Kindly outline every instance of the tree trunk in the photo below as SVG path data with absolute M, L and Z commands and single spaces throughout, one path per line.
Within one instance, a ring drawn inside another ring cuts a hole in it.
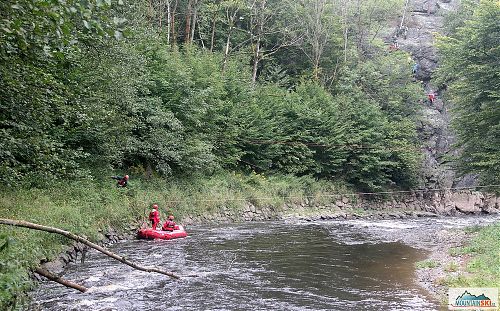
M 226 15 L 229 27 L 229 29 L 226 42 L 226 46 L 224 52 L 224 57 L 222 67 L 222 74 L 223 72 L 224 74 L 227 63 L 229 57 L 230 47 L 230 42 L 233 30 L 235 27 L 235 22 L 239 9 L 240 8 L 236 8 L 235 10 L 231 15 L 228 8 L 226 11 Z
M 193 13 L 192 19 L 191 28 L 190 42 L 192 43 L 194 40 L 196 26 L 197 22 L 198 6 L 198 0 L 194 0 Z
M 320 74 L 320 64 L 325 44 L 328 36 L 329 36 L 328 31 L 325 27 L 322 19 L 326 5 L 325 1 L 316 1 L 314 5 L 314 9 L 312 39 L 312 48 L 313 70 L 313 76 L 315 80 L 319 80 Z
M 260 44 L 261 40 L 260 36 L 259 36 L 256 43 L 254 55 L 253 65 L 252 78 L 252 82 L 255 83 L 257 78 L 258 64 L 259 66 L 260 58 Z
M 72 288 L 84 293 L 88 290 L 87 288 L 83 286 L 64 279 L 46 270 L 39 267 L 34 270 L 36 273 L 41 275 L 52 281 L 56 282 L 70 288 Z
M 169 0 L 167 2 L 167 44 L 170 44 L 171 26 L 171 1 Z
M 172 45 L 176 45 L 177 44 L 176 31 L 175 22 L 176 12 L 178 4 L 178 0 L 176 0 L 173 9 L 172 7 L 171 18 L 171 30 L 172 36 L 171 34 Z
M 198 20 L 197 25 L 198 23 L 198 34 L 200 39 L 200 43 L 201 43 L 203 49 L 207 49 L 206 48 L 203 36 L 201 30 L 200 24 Z
M 348 62 L 347 61 L 347 56 L 348 36 L 348 25 L 347 18 L 348 12 L 347 1 L 344 0 L 343 3 L 343 10 L 342 8 L 343 14 L 344 34 L 344 63 Z
M 153 12 L 154 12 L 153 7 L 152 0 L 148 0 L 148 15 L 147 13 L 148 17 L 148 21 L 152 24 L 154 23 Z
M 0 224 L 29 228 L 30 229 L 38 230 L 62 235 L 68 238 L 84 244 L 96 250 L 133 268 L 141 271 L 148 272 L 154 272 L 166 275 L 175 279 L 179 279 L 180 277 L 173 273 L 156 268 L 152 267 L 153 268 L 144 267 L 130 261 L 124 257 L 111 252 L 103 247 L 91 242 L 84 238 L 67 231 L 60 229 L 28 222 L 8 219 L 0 218 Z
M 260 51 L 263 33 L 264 33 L 264 23 L 265 15 L 264 17 L 266 6 L 266 0 L 261 0 L 259 4 L 256 8 L 257 24 L 257 32 L 255 46 L 252 75 L 252 82 L 255 83 L 257 78 L 258 65 L 261 59 L 261 55 Z
M 361 8 L 361 4 L 360 0 L 357 0 L 357 24 L 358 32 L 357 44 L 358 50 L 362 51 L 361 50 L 362 43 L 363 37 L 363 32 L 362 19 Z
M 187 44 L 191 42 L 190 38 L 191 32 L 191 28 L 192 8 L 192 0 L 189 0 L 187 6 L 186 18 L 185 23 L 185 27 L 184 42 Z
M 315 57 L 314 61 L 313 70 L 313 78 L 317 81 L 319 81 L 320 72 L 320 68 L 319 64 L 320 60 L 319 57 Z
M 409 4 L 409 0 L 406 0 L 403 13 L 401 21 L 399 27 L 400 31 L 403 27 L 405 18 L 407 10 L 408 4 Z
M 210 52 L 213 52 L 215 36 L 216 21 L 217 13 L 218 9 L 217 11 L 215 11 L 213 16 L 212 23 L 211 39 L 210 48 Z
M 227 63 L 229 54 L 230 42 L 230 40 L 232 32 L 232 26 L 230 26 L 226 42 L 226 46 L 225 46 L 223 62 L 222 67 L 222 72 L 224 73 Z
M 161 3 L 160 1 L 159 10 L 160 14 L 159 15 L 159 33 L 163 32 L 162 31 L 162 23 L 163 17 L 164 5 L 163 0 Z

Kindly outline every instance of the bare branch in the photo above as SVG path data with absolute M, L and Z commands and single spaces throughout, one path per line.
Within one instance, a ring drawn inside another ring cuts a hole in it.
M 128 260 L 124 256 L 120 256 L 110 251 L 105 248 L 93 243 L 82 237 L 74 234 L 68 231 L 56 228 L 28 222 L 24 221 L 15 220 L 0 218 L 0 224 L 21 227 L 53 233 L 59 234 L 64 236 L 68 238 L 84 244 L 114 259 L 135 269 L 146 272 L 153 272 L 162 274 L 166 275 L 175 279 L 179 279 L 179 276 L 171 272 L 166 271 L 153 267 L 145 267 Z

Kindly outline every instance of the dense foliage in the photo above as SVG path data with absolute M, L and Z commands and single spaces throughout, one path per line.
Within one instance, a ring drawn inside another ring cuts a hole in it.
M 454 125 L 458 135 L 458 141 L 457 146 L 461 151 L 458 163 L 463 173 L 474 173 L 479 174 L 481 182 L 485 184 L 500 184 L 500 33 L 500 6 L 498 1 L 485 0 L 479 2 L 475 2 L 474 9 L 470 10 L 473 4 L 466 2 L 468 5 L 463 8 L 464 13 L 456 15 L 463 18 L 459 24 L 460 17 L 452 20 L 454 24 L 463 25 L 445 37 L 441 38 L 439 47 L 442 54 L 442 65 L 440 70 L 441 82 L 446 84 L 453 104 Z
M 144 175 L 177 176 L 194 173 L 210 174 L 222 169 L 305 175 L 344 181 L 364 190 L 374 190 L 396 184 L 402 187 L 415 186 L 419 159 L 415 130 L 417 84 L 412 82 L 406 53 L 398 51 L 389 52 L 377 33 L 389 17 L 402 9 L 404 0 L 383 1 L 375 0 L 359 2 L 235 0 L 207 1 L 198 0 L 180 1 L 159 0 L 143 2 L 107 1 L 46 1 L 10 0 L 0 3 L 0 106 L 0 180 L 7 185 L 39 185 L 59 179 L 90 177 L 97 171 L 108 171 L 113 168 Z M 355 15 L 356 24 L 347 23 Z

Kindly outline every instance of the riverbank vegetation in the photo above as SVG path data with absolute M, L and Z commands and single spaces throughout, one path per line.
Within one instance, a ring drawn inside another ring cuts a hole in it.
M 326 192 L 346 192 L 341 186 L 325 181 L 319 182 L 310 177 L 247 175 L 236 173 L 225 173 L 214 176 L 210 179 L 203 177 L 190 177 L 185 179 L 167 180 L 157 178 L 148 180 L 134 179 L 127 188 L 116 188 L 113 181 L 108 178 L 67 182 L 58 182 L 42 189 L 20 189 L 0 192 L 0 218 L 20 219 L 64 229 L 76 234 L 85 236 L 94 241 L 100 240 L 111 228 L 121 231 L 128 231 L 132 228 L 136 229 L 145 223 L 152 203 L 159 203 L 162 221 L 171 212 L 180 220 L 187 215 L 201 215 L 212 214 L 222 209 L 231 210 L 236 214 L 244 209 L 244 204 L 251 202 L 258 207 L 268 207 L 279 211 L 285 203 L 297 203 L 305 197 L 319 197 Z M 24 298 L 23 292 L 31 286 L 28 269 L 38 266 L 41 260 L 52 260 L 72 241 L 56 235 L 24 229 L 3 227 L 0 232 L 0 305 L 4 310 Z M 325 202 L 336 198 L 320 198 Z
M 443 234 L 437 235 L 436 246 L 431 249 L 428 259 L 415 263 L 418 281 L 446 307 L 448 301 L 447 294 L 449 288 L 465 287 L 496 288 L 500 285 L 500 272 L 498 264 L 500 260 L 500 223 L 496 221 L 487 225 L 478 225 L 461 229 L 457 228 L 442 231 Z
M 500 256 L 499 252 L 500 248 L 500 222 L 486 227 L 478 228 L 469 228 L 468 230 L 472 233 L 473 237 L 464 247 L 454 248 L 450 249 L 451 255 L 466 258 L 466 267 L 456 267 L 458 274 L 456 273 L 447 277 L 442 281 L 443 285 L 450 287 L 475 287 L 500 288 L 500 270 L 499 268 Z

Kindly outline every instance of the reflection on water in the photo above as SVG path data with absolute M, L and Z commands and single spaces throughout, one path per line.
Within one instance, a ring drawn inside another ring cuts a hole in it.
M 398 242 L 391 242 L 366 229 L 385 230 L 383 226 L 368 226 L 343 222 L 301 223 L 267 223 L 254 223 L 232 224 L 224 227 L 197 226 L 189 229 L 189 238 L 169 241 L 154 241 L 134 240 L 114 245 L 111 249 L 145 265 L 155 265 L 187 276 L 177 282 L 164 276 L 137 271 L 97 253 L 89 253 L 85 264 L 76 264 L 69 266 L 64 276 L 92 289 L 83 295 L 54 283 L 44 283 L 34 294 L 34 303 L 29 309 L 54 310 L 152 310 L 167 308 L 173 310 L 438 310 L 438 303 L 429 299 L 414 281 L 414 263 L 426 257 L 423 252 Z M 411 230 L 411 225 L 400 230 Z

